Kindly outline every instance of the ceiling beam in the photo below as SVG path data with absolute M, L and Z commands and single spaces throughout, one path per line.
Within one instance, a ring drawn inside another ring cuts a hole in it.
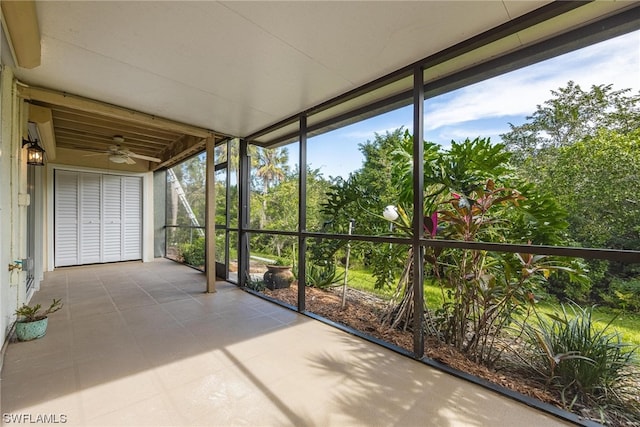
M 35 105 L 29 105 L 29 121 L 35 123 L 41 138 L 42 147 L 46 152 L 48 160 L 55 160 L 56 156 L 56 141 L 51 110 L 46 108 Z
M 18 85 L 18 94 L 25 99 L 63 106 L 89 112 L 116 119 L 123 120 L 149 127 L 193 136 L 201 138 L 207 138 L 213 135 L 211 131 L 198 127 L 158 117 L 78 96 L 41 88 Z
M 163 161 L 159 164 L 152 166 L 152 170 L 155 170 L 166 167 L 170 167 L 180 161 L 204 149 L 208 139 L 186 135 L 172 144 L 165 148 L 159 157 Z M 209 137 L 215 141 L 215 137 L 213 135 Z
M 3 0 L 0 3 L 4 24 L 6 24 L 6 32 L 17 66 L 30 69 L 40 66 L 41 62 L 41 40 L 35 4 L 34 0 L 13 1 Z

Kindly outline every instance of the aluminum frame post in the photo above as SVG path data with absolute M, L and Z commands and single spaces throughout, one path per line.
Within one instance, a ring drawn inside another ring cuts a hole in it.
M 306 238 L 303 234 L 306 230 L 306 206 L 307 174 L 307 116 L 301 115 L 299 119 L 299 130 L 300 134 L 299 141 L 299 188 L 298 203 L 299 207 L 298 218 L 298 276 L 298 311 L 303 313 L 306 309 L 306 300 L 305 296 L 306 282 Z
M 414 71 L 413 102 L 413 161 L 413 240 L 412 244 L 413 252 L 413 283 L 414 323 L 413 327 L 414 333 L 414 353 L 416 358 L 422 358 L 424 354 L 424 275 L 423 260 L 424 249 L 420 243 L 424 235 L 424 192 L 424 138 L 423 134 L 424 116 L 424 80 L 423 76 L 424 70 L 422 66 L 415 66 Z
M 238 229 L 238 285 L 242 287 L 246 286 L 247 275 L 249 271 L 249 236 L 247 231 L 249 214 L 249 179 L 250 165 L 248 153 L 248 143 L 246 139 L 240 139 L 239 155 L 239 203 L 238 210 L 239 214 Z

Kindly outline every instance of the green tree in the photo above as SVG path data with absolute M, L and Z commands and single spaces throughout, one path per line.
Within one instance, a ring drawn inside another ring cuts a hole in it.
M 640 94 L 632 94 L 629 89 L 614 90 L 612 85 L 593 85 L 589 91 L 583 90 L 571 80 L 566 87 L 552 92 L 552 98 L 537 106 L 535 113 L 527 118 L 527 122 L 518 126 L 511 125 L 511 131 L 501 137 L 514 154 L 512 163 L 518 166 L 518 174 L 545 192 L 551 193 L 568 213 L 567 242 L 571 245 L 602 248 L 640 249 L 640 234 L 638 230 L 640 147 L 638 136 L 640 125 Z M 632 279 L 638 275 L 628 272 L 639 270 L 632 265 L 593 260 L 589 262 L 590 276 L 597 292 L 609 299 L 609 282 L 616 278 Z M 574 300 L 587 300 L 590 296 L 587 288 L 575 289 L 566 286 L 566 282 L 553 279 L 552 291 L 562 297 L 569 297 Z
M 266 203 L 267 229 L 291 231 L 298 230 L 298 182 L 299 172 L 297 167 L 294 171 L 287 173 L 283 180 L 271 188 L 265 199 Z M 329 183 L 317 169 L 310 169 L 307 174 L 307 229 L 317 229 L 319 224 L 323 221 L 321 216 L 319 202 L 329 188 Z M 290 250 L 298 241 L 294 236 L 271 235 L 270 240 L 270 249 L 274 250 L 277 256 L 289 255 Z
M 640 217 L 640 128 L 631 133 L 625 134 L 603 128 L 598 131 L 596 135 L 558 149 L 553 162 L 547 166 L 545 175 L 540 178 L 540 185 L 554 190 L 560 203 L 565 207 L 568 213 L 572 238 L 584 246 L 595 247 L 612 247 L 622 249 L 639 249 Z
M 262 149 L 258 150 L 258 163 L 256 171 L 256 176 L 262 181 L 263 187 L 263 194 L 267 194 L 272 186 L 283 180 L 288 169 L 288 150 L 285 148 L 276 148 L 274 149 Z
M 510 124 L 511 131 L 500 136 L 508 149 L 514 153 L 513 162 L 518 163 L 539 154 L 546 154 L 545 149 L 562 147 L 596 135 L 599 129 L 606 129 L 623 134 L 629 133 L 640 127 L 640 94 L 632 95 L 630 89 L 613 90 L 613 85 L 593 85 L 587 93 L 579 85 L 570 80 L 566 87 L 551 91 L 552 97 L 541 105 L 537 105 L 537 109 L 532 115 L 527 117 L 527 122 L 517 126 Z
M 288 150 L 284 148 L 269 149 L 263 148 L 257 150 L 257 164 L 255 172 L 255 176 L 262 184 L 262 191 L 261 195 L 262 203 L 262 209 L 259 226 L 262 230 L 267 224 L 267 198 L 270 188 L 284 179 L 288 170 Z
M 636 250 L 640 250 L 640 175 L 640 129 L 625 135 L 612 131 L 601 129 L 595 136 L 559 149 L 552 163 L 547 166 L 547 175 L 542 177 L 541 186 L 555 189 L 558 201 L 566 208 L 568 214 L 570 237 L 581 246 Z M 574 300 L 603 299 L 611 304 L 632 309 L 640 305 L 640 296 L 631 292 L 631 301 L 625 301 L 619 290 L 627 287 L 626 283 L 633 283 L 638 280 L 639 265 L 592 260 L 590 264 L 594 295 L 589 294 L 589 288 L 583 289 L 584 293 L 577 295 L 563 283 L 555 283 L 553 289 L 561 296 L 566 296 Z
M 398 204 L 400 195 L 392 183 L 392 168 L 395 152 L 401 144 L 406 143 L 405 130 L 401 128 L 394 131 L 375 135 L 374 139 L 359 145 L 364 157 L 362 168 L 350 174 L 346 180 L 340 177 L 334 179 L 322 203 L 323 222 L 317 224 L 318 228 L 330 232 L 347 234 L 350 221 L 355 220 L 354 234 L 384 235 L 389 233 L 389 223 L 381 216 L 385 206 Z M 400 248 L 398 244 L 393 246 L 359 242 L 353 242 L 351 250 L 351 264 L 364 263 L 375 270 L 376 284 L 377 288 L 391 285 L 395 275 L 400 273 L 402 266 L 400 254 L 392 257 L 390 251 L 398 252 Z M 325 241 L 318 239 L 310 243 L 309 250 L 316 261 L 321 262 L 333 259 L 346 245 L 347 241 Z

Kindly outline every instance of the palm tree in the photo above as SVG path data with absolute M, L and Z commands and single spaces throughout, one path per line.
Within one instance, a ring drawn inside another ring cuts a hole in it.
M 257 151 L 257 165 L 256 176 L 262 180 L 263 187 L 262 202 L 263 206 L 260 223 L 261 230 L 266 224 L 267 195 L 271 187 L 281 181 L 285 176 L 288 171 L 288 151 L 286 148 L 266 149 L 264 148 Z

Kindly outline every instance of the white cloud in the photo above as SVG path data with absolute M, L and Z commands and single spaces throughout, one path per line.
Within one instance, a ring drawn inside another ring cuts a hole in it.
M 368 128 L 365 128 L 348 132 L 342 135 L 346 138 L 351 139 L 357 140 L 361 142 L 368 140 L 372 140 L 375 138 L 375 134 L 383 135 L 387 133 L 387 132 L 391 133 L 397 130 L 398 128 L 403 127 L 410 129 L 413 124 L 402 124 L 392 125 L 383 129 L 379 128 L 375 128 L 376 123 L 372 123 L 372 126 Z
M 640 32 L 635 32 L 528 67 L 478 83 L 428 101 L 425 107 L 425 129 L 430 130 L 444 126 L 462 123 L 474 120 L 517 115 L 526 116 L 533 113 L 537 105 L 552 97 L 550 91 L 564 86 L 571 79 L 586 90 L 593 84 L 612 84 L 615 90 L 631 88 L 635 91 L 640 90 Z
M 435 134 L 439 140 L 443 140 L 450 141 L 450 140 L 461 141 L 467 138 L 472 139 L 478 137 L 484 138 L 489 137 L 493 139 L 497 138 L 501 134 L 505 133 L 508 129 L 506 122 L 505 125 L 501 127 L 485 128 L 475 126 L 469 127 L 463 127 L 459 126 L 455 127 L 448 127 L 440 129 Z

